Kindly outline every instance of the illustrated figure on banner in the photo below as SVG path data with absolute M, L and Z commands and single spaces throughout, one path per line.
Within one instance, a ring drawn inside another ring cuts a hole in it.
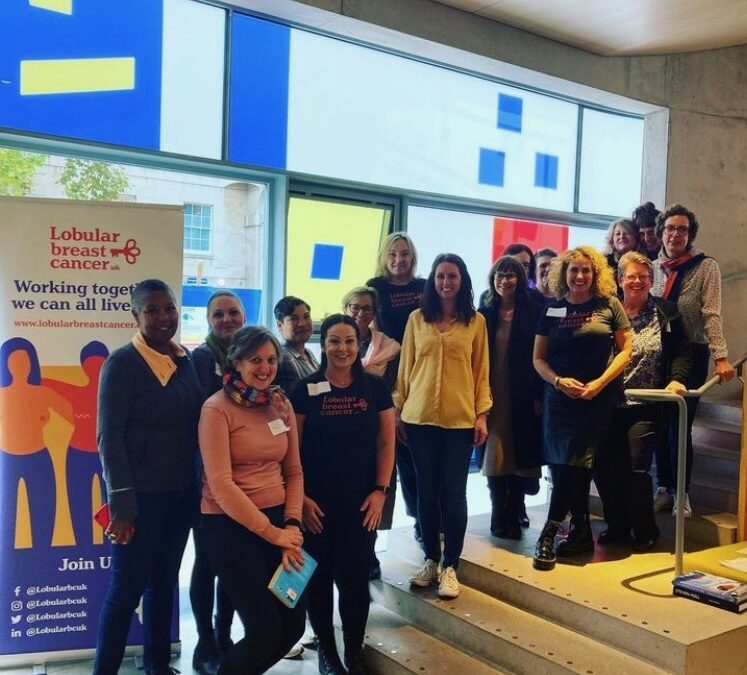
M 73 409 L 69 401 L 49 387 L 42 385 L 39 361 L 34 344 L 23 338 L 15 337 L 4 342 L 0 348 L 0 476 L 3 484 L 0 505 L 0 544 L 2 551 L 52 546 L 56 499 L 50 499 L 50 494 L 57 494 L 57 481 L 52 454 L 64 457 L 74 422 Z M 69 428 L 53 423 L 53 412 L 70 424 Z
M 107 347 L 100 341 L 90 341 L 80 350 L 80 370 L 86 380 L 84 384 L 60 379 L 42 378 L 42 384 L 49 387 L 68 400 L 72 406 L 75 425 L 66 457 L 65 472 L 69 510 L 75 541 L 79 545 L 103 544 L 103 532 L 94 524 L 93 514 L 105 500 L 105 489 L 96 436 L 97 418 L 97 400 L 100 371 L 109 353 Z

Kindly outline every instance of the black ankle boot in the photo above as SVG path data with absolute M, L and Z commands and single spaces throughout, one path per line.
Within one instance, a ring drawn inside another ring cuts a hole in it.
M 591 528 L 587 520 L 575 522 L 571 520 L 571 528 L 567 539 L 559 543 L 557 549 L 557 557 L 571 557 L 594 551 L 594 542 Z
M 366 673 L 365 663 L 362 648 L 351 650 L 345 650 L 345 664 L 347 668 L 348 675 L 365 675 Z
M 230 623 L 227 625 L 222 625 L 218 623 L 218 617 L 216 614 L 215 619 L 215 640 L 220 656 L 222 656 L 232 648 L 234 644 L 231 638 L 231 627 Z
M 216 675 L 221 661 L 221 655 L 216 644 L 213 633 L 199 638 L 193 654 L 192 667 L 200 675 Z
M 554 540 L 559 528 L 559 524 L 552 521 L 547 521 L 543 529 L 537 542 L 533 559 L 533 567 L 538 570 L 547 571 L 551 570 L 555 567 L 556 561 L 556 556 L 554 548 Z
M 321 675 L 346 675 L 346 672 L 333 641 L 330 645 L 329 641 L 320 642 L 317 649 L 318 659 L 318 670 Z

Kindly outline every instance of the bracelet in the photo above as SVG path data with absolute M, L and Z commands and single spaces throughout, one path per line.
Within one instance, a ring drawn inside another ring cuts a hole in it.
M 389 491 L 389 486 L 381 485 L 377 485 L 372 489 L 375 491 L 379 491 L 384 493 L 384 495 L 387 495 Z
M 560 376 L 556 376 L 553 383 L 553 387 L 557 390 L 558 388 L 559 382 L 561 378 Z
M 299 520 L 294 518 L 290 518 L 285 520 L 284 524 L 287 528 L 287 526 L 292 526 L 296 527 L 300 529 L 302 528 L 302 524 Z

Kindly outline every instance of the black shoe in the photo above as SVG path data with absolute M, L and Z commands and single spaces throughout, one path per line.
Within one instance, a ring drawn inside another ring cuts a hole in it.
M 365 663 L 362 649 L 358 649 L 351 653 L 347 651 L 345 653 L 345 664 L 347 668 L 348 675 L 365 675 L 366 673 Z
M 381 579 L 382 574 L 381 569 L 380 562 L 376 556 L 374 556 L 372 562 L 371 567 L 369 571 L 369 580 L 376 580 Z
M 199 638 L 193 654 L 192 665 L 193 669 L 200 675 L 216 675 L 220 664 L 221 658 L 215 639 L 212 633 L 208 636 Z
M 594 551 L 594 542 L 592 532 L 588 523 L 576 526 L 571 525 L 571 530 L 566 540 L 560 542 L 557 547 L 556 551 L 557 557 L 572 557 Z
M 533 567 L 538 570 L 547 571 L 552 570 L 556 564 L 556 556 L 554 548 L 554 540 L 560 525 L 549 520 L 545 525 L 536 544 L 533 560 Z
M 643 538 L 636 538 L 633 542 L 632 546 L 632 550 L 637 553 L 645 553 L 653 550 L 656 546 L 659 537 L 651 537 L 647 538 Z
M 530 527 L 530 522 L 529 518 L 527 514 L 526 507 L 524 503 L 522 503 L 519 513 L 519 523 L 521 527 L 526 528 Z
M 603 531 L 597 536 L 597 543 L 600 545 L 625 544 L 630 543 L 630 535 L 626 532 L 619 530 L 610 528 Z
M 317 650 L 318 658 L 318 670 L 321 675 L 346 675 L 346 672 L 335 646 L 324 646 L 320 643 Z
M 172 667 L 168 666 L 163 666 L 152 669 L 145 669 L 145 675 L 180 675 L 180 671 Z
M 214 635 L 215 633 L 215 640 L 220 656 L 224 655 L 232 648 L 234 644 L 231 638 L 231 627 L 230 623 L 227 625 L 219 625 L 217 621 L 218 616 L 215 616 L 216 621 Z

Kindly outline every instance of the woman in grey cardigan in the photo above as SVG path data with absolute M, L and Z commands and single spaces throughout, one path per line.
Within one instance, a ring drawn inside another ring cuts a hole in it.
M 714 360 L 714 371 L 724 383 L 732 379 L 736 373 L 727 358 L 727 347 L 723 334 L 721 314 L 721 277 L 718 263 L 692 246 L 700 227 L 695 214 L 680 204 L 675 204 L 657 217 L 656 234 L 663 242 L 658 258 L 654 263 L 654 282 L 652 293 L 676 303 L 684 321 L 689 340 L 694 344 L 693 366 L 686 384 L 688 389 L 698 388 L 706 382 L 709 369 L 709 350 Z M 670 428 L 669 439 L 670 460 L 669 467 L 657 457 L 657 469 L 659 485 L 655 506 L 659 510 L 671 504 L 674 491 L 677 461 L 677 431 L 674 425 Z M 686 399 L 688 412 L 687 433 L 686 492 L 690 485 L 693 458 L 692 441 L 692 426 L 699 400 L 691 397 Z M 684 512 L 685 517 L 692 516 L 692 509 L 686 493 Z
M 170 629 L 173 607 L 173 594 L 186 541 L 197 510 L 195 464 L 198 452 L 197 427 L 204 394 L 187 352 L 173 340 L 178 324 L 178 312 L 173 292 L 163 281 L 153 279 L 140 282 L 131 293 L 131 306 L 139 330 L 130 343 L 114 351 L 102 367 L 99 394 L 98 441 L 112 520 L 105 532 L 112 545 L 112 576 L 100 618 L 94 675 L 115 675 L 119 670 L 135 608 L 143 597 L 144 664 L 147 675 L 171 675 L 175 672 L 170 666 Z

